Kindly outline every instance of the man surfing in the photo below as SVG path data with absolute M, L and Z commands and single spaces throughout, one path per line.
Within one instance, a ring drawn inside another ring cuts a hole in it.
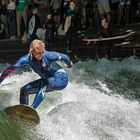
M 12 72 L 14 71 L 21 66 L 25 64 L 28 64 L 41 78 L 39 79 L 29 83 L 21 88 L 20 93 L 20 104 L 24 104 L 28 105 L 29 101 L 28 95 L 31 94 L 36 94 L 35 98 L 31 106 L 32 108 L 36 109 L 40 104 L 44 98 L 46 92 L 48 92 L 56 90 L 61 90 L 65 88 L 67 86 L 68 82 L 68 76 L 64 69 L 59 65 L 55 62 L 58 61 L 64 61 L 69 69 L 72 65 L 71 62 L 68 56 L 64 54 L 52 51 L 46 51 L 45 48 L 45 44 L 40 40 L 36 39 L 31 42 L 28 54 L 20 58 L 14 65 L 10 66 L 5 70 L 4 71 L 0 77 L 0 83 Z

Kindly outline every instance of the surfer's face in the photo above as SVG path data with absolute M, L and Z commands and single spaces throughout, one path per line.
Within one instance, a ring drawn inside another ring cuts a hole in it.
M 35 58 L 35 59 L 40 60 L 42 60 L 44 52 L 44 48 L 40 47 L 42 48 L 36 49 L 34 49 L 32 53 Z

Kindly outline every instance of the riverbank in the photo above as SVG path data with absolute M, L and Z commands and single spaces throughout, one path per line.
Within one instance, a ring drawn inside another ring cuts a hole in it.
M 109 59 L 117 58 L 118 59 L 122 59 L 126 57 L 133 56 L 137 56 L 135 57 L 140 58 L 140 24 L 135 24 L 131 25 L 122 27 L 114 27 L 113 32 L 114 32 L 113 36 L 125 35 L 126 34 L 129 32 L 133 31 L 136 33 L 132 35 L 122 39 L 122 38 L 115 40 L 110 40 L 111 45 L 112 43 Z M 21 40 L 17 39 L 18 40 L 12 40 L 6 39 L 4 40 L 0 40 L 0 63 L 14 63 L 17 59 L 23 55 L 24 55 L 29 52 L 28 51 L 29 46 L 25 44 L 23 44 Z M 79 58 L 82 60 L 90 59 L 94 59 L 96 58 L 95 47 L 97 47 L 98 43 L 94 44 L 86 45 L 86 42 L 83 41 L 84 38 L 97 38 L 94 30 L 93 29 L 89 29 L 85 31 L 80 33 L 79 33 L 77 41 L 77 46 Z M 54 40 L 53 48 L 45 48 L 48 50 L 52 50 L 60 52 L 67 53 L 66 51 L 67 49 L 66 48 L 65 37 L 59 36 Z M 104 57 L 103 53 L 103 49 L 99 57 L 100 58 Z M 72 56 L 71 53 L 70 56 Z

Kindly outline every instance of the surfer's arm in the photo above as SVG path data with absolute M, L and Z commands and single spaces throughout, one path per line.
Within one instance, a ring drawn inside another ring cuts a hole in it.
M 0 77 L 0 83 L 11 73 L 15 71 L 17 69 L 23 64 L 25 63 L 25 58 L 27 57 L 21 57 L 15 64 L 10 66 L 6 69 L 5 69 Z
M 72 62 L 67 55 L 61 53 L 55 52 L 50 52 L 48 56 L 50 60 L 57 61 L 64 61 L 66 64 L 68 68 L 72 67 Z
M 6 69 L 4 71 L 0 77 L 0 83 L 11 73 L 17 69 L 17 66 L 13 65 L 14 66 L 10 66 Z
M 67 65 L 68 68 L 71 68 L 73 64 L 69 57 L 67 55 L 60 53 L 58 53 L 59 57 L 59 61 L 64 61 Z

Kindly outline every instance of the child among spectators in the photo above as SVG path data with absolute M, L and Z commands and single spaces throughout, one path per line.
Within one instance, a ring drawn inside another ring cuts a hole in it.
M 45 38 L 45 40 L 48 45 L 47 45 L 49 49 L 52 48 L 54 39 L 55 32 L 56 28 L 56 24 L 51 13 L 48 13 L 47 16 L 46 20 L 44 24 L 44 28 L 46 29 Z
M 102 41 L 98 42 L 95 46 L 95 57 L 98 58 L 98 57 L 104 55 L 102 56 L 108 58 L 108 57 L 110 54 L 111 45 L 110 41 Z M 111 36 L 112 34 L 110 30 L 110 27 L 108 22 L 106 18 L 103 18 L 101 21 L 100 26 L 98 30 L 98 38 L 106 38 Z M 89 45 L 91 42 L 92 41 L 89 41 L 85 44 Z M 94 45 L 96 42 L 93 42 Z
M 98 37 L 101 38 L 106 38 L 111 36 L 112 34 L 110 30 L 110 27 L 108 22 L 106 18 L 104 18 L 101 20 L 101 24 L 98 30 Z M 104 41 L 106 42 L 101 42 L 98 44 L 96 49 L 97 55 L 98 57 L 98 53 L 99 55 L 101 48 L 103 51 L 103 53 L 106 58 L 108 58 L 110 51 L 111 44 L 109 42 L 111 41 Z

